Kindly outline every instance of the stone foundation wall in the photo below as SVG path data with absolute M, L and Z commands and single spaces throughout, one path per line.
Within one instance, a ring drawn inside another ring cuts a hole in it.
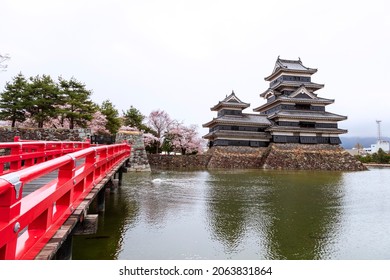
M 153 167 L 151 168 L 173 169 L 187 168 L 190 169 L 203 169 L 207 168 L 208 163 L 212 155 L 207 154 L 201 155 L 166 155 L 148 154 L 149 163 Z
M 90 129 L 77 129 L 73 130 L 67 129 L 49 129 L 27 128 L 18 128 L 4 127 L 0 127 L 0 142 L 13 142 L 15 136 L 19 136 L 21 140 L 32 140 L 55 141 L 83 141 L 90 136 Z
M 207 152 L 212 156 L 207 167 L 210 168 L 220 168 L 243 169 L 251 169 L 262 168 L 264 159 L 264 155 L 266 154 L 267 148 L 241 147 L 213 147 Z
M 186 155 L 182 156 L 164 155 L 148 155 L 149 161 L 152 168 L 166 168 L 170 169 L 181 168 L 203 168 L 250 169 L 259 169 L 257 168 L 272 169 L 303 170 L 327 170 L 350 171 L 366 170 L 366 167 L 338 145 L 321 144 L 315 145 L 291 144 L 273 144 L 266 148 L 236 147 L 213 147 L 205 155 Z
M 292 144 L 276 144 L 274 143 L 269 146 L 269 150 L 264 162 L 263 168 L 270 169 L 308 170 L 327 170 L 350 171 L 366 170 L 367 168 L 359 161 L 338 145 L 320 144 L 314 145 Z

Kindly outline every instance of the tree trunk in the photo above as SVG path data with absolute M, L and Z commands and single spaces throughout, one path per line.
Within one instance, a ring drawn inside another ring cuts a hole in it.
M 74 129 L 74 121 L 72 117 L 70 120 L 70 123 L 69 127 L 70 129 Z

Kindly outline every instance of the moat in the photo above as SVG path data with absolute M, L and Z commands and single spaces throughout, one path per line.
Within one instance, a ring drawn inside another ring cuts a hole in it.
M 256 170 L 184 171 L 155 171 L 151 173 L 124 173 L 123 184 L 115 193 L 106 193 L 106 215 L 100 215 L 98 233 L 90 236 L 75 237 L 73 241 L 73 259 L 139 259 L 143 260 L 152 259 L 390 259 L 390 188 L 387 183 L 390 179 L 390 168 L 371 168 L 367 172 L 333 172 Z

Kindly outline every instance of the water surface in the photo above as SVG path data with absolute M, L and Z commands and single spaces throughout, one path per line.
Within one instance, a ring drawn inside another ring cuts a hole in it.
M 372 169 L 364 172 L 324 172 L 247 170 L 229 171 L 164 171 L 148 173 L 125 173 L 123 184 L 115 193 L 106 193 L 106 213 L 99 216 L 99 229 L 97 235 L 74 237 L 73 259 L 242 259 L 390 259 L 390 169 Z

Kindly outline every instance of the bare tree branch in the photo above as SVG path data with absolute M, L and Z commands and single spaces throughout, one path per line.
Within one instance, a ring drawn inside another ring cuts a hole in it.
M 6 71 L 6 69 L 8 65 L 4 64 L 3 63 L 11 58 L 10 57 L 8 54 L 3 54 L 5 55 L 0 54 L 0 71 Z

